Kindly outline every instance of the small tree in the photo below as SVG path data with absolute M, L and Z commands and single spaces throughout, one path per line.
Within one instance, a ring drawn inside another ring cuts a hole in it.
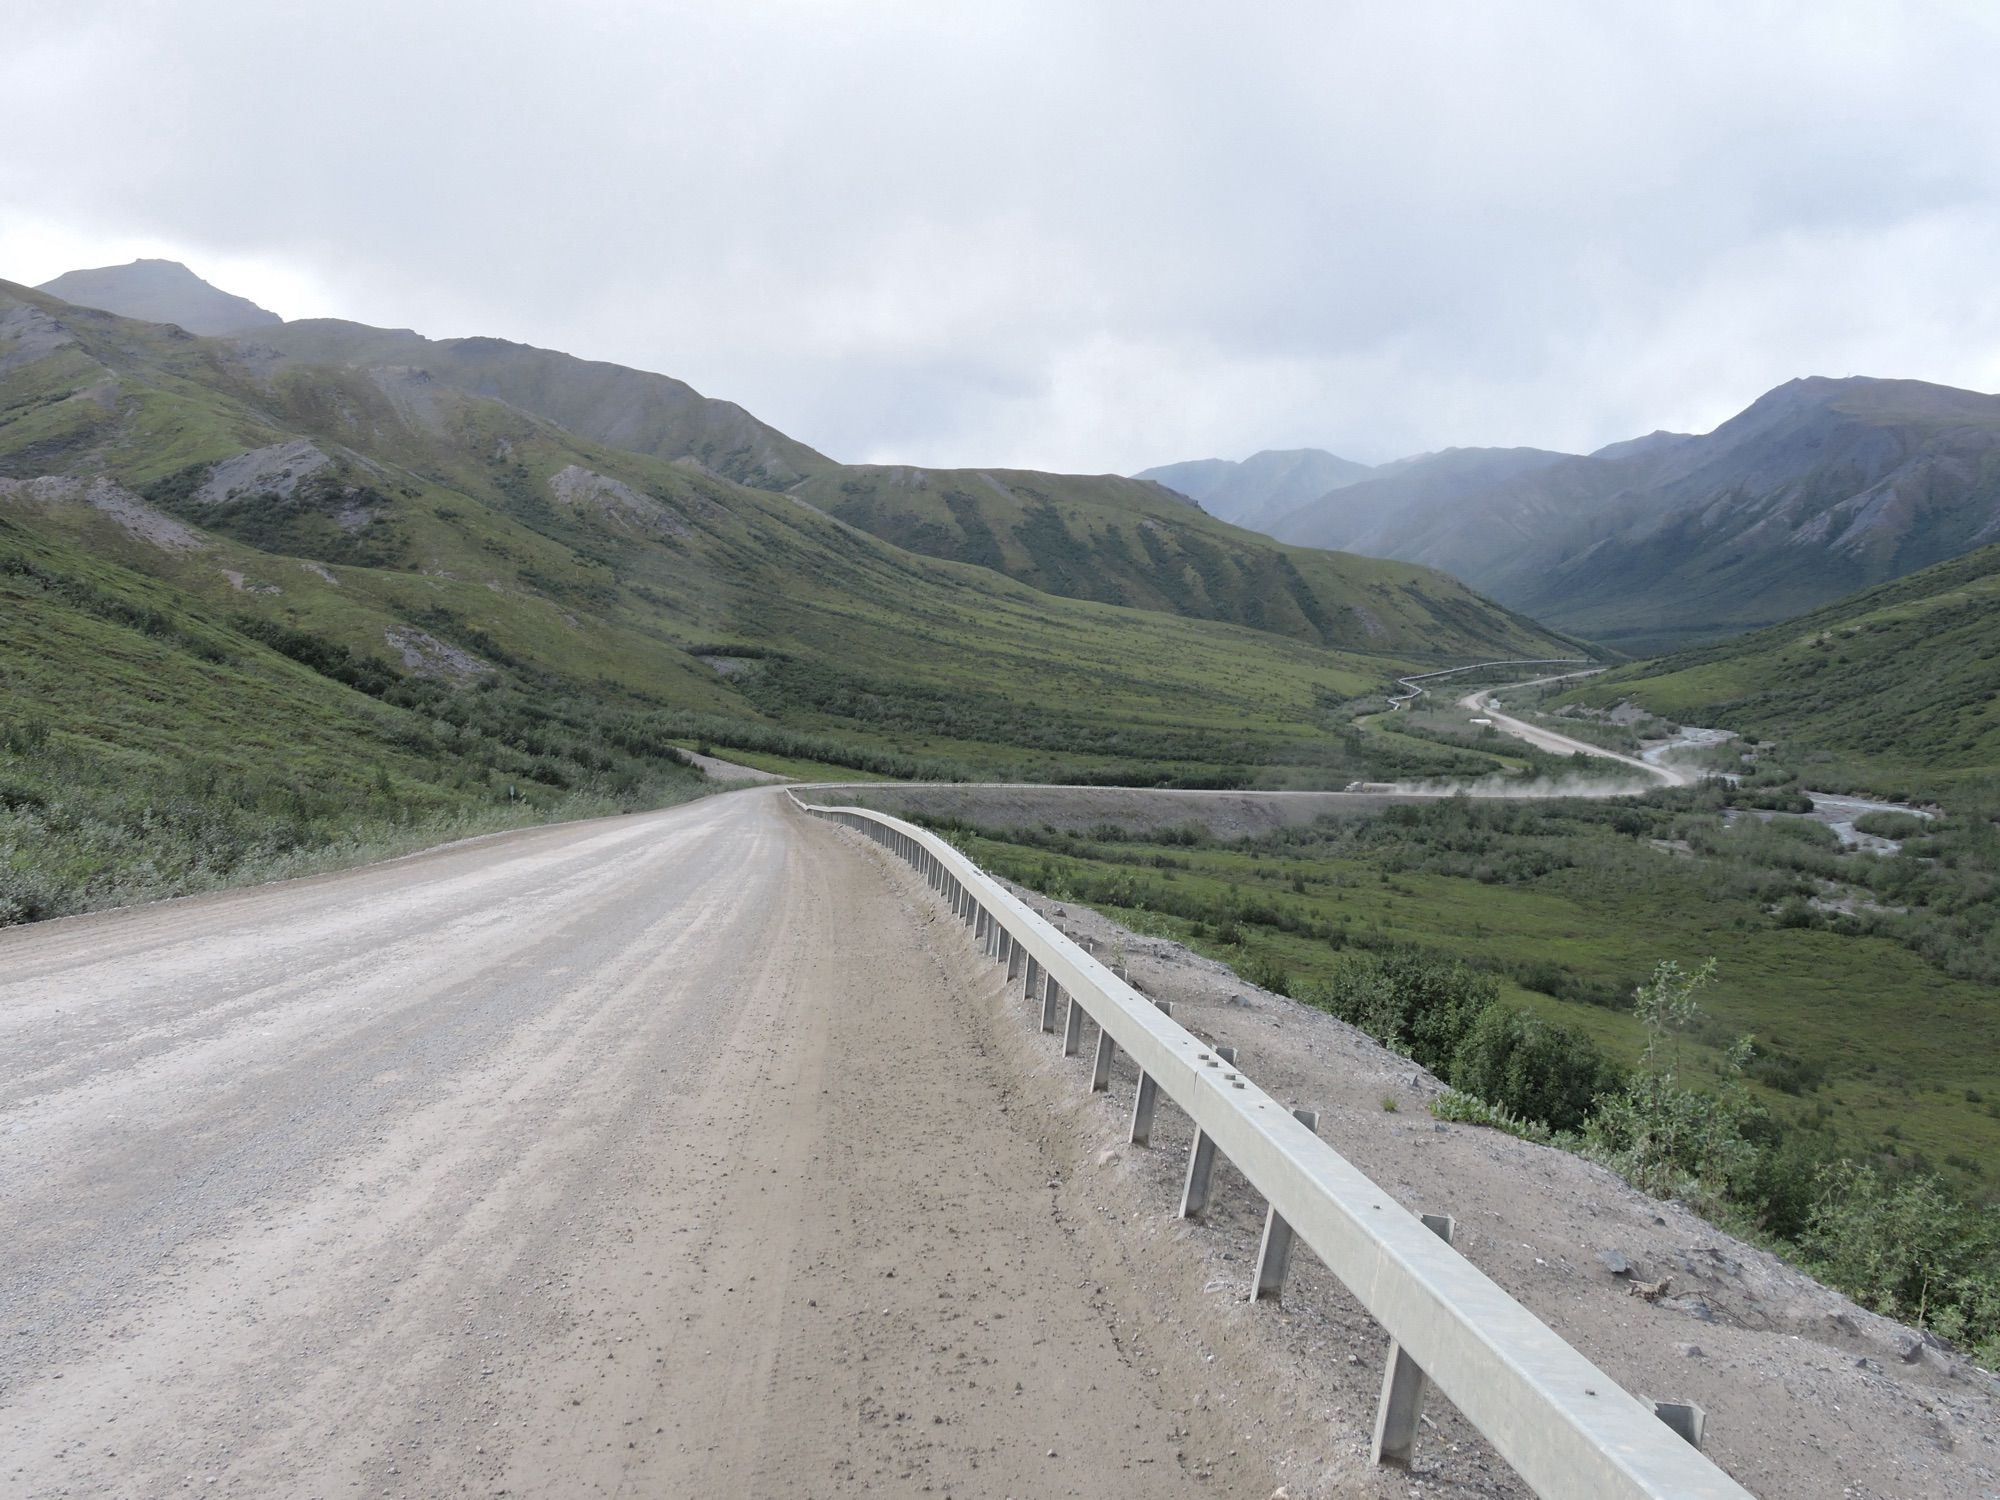
M 1716 966 L 1713 957 L 1691 973 L 1672 960 L 1662 961 L 1635 993 L 1634 1011 L 1648 1031 L 1648 1043 L 1626 1089 L 1603 1099 L 1585 1130 L 1586 1150 L 1645 1191 L 1659 1196 L 1680 1198 L 1705 1209 L 1718 1207 L 1754 1174 L 1758 1150 L 1744 1135 L 1744 1125 L 1759 1112 L 1748 1100 L 1740 1077 L 1755 1047 L 1751 1037 L 1742 1038 L 1726 1055 L 1730 1082 L 1719 1097 L 1684 1087 L 1679 1079 L 1683 1036 L 1703 1015 L 1696 996 L 1713 981 Z

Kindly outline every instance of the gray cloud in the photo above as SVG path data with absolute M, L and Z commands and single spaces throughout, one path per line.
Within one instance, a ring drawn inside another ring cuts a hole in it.
M 1793 374 L 1877 373 L 2000 386 L 2000 120 L 1986 104 L 2000 49 L 1990 10 L 1941 4 L 1258 4 L 593 3 L 94 4 L 72 0 L 26 17 L 0 64 L 0 191 L 0 274 L 39 281 L 71 265 L 165 252 L 287 314 L 330 313 L 442 334 L 494 333 L 681 375 L 840 457 L 1105 469 L 1310 442 L 1372 460 L 1455 442 L 1587 447 L 1659 426 L 1704 428 Z

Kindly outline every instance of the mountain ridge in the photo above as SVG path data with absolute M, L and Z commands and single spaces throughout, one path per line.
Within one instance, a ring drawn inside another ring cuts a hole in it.
M 258 330 L 243 341 L 295 365 L 328 364 L 375 370 L 421 369 L 456 389 L 497 399 L 612 447 L 668 459 L 693 459 L 728 479 L 780 490 L 811 472 L 831 466 L 833 460 L 757 419 L 737 403 L 706 396 L 676 378 L 488 336 L 434 339 L 407 329 L 384 329 L 340 319 L 311 319 Z
M 205 281 L 180 262 L 162 259 L 138 259 L 125 265 L 71 270 L 36 288 L 65 301 L 145 321 L 175 324 L 194 334 L 209 336 L 239 333 L 284 322 L 279 315 Z
M 1377 651 L 1430 636 L 1432 651 L 1465 653 L 1479 640 L 1510 655 L 1577 651 L 1581 644 L 1505 611 L 1434 568 L 1284 544 L 1216 518 L 1163 485 L 1113 474 L 1081 476 L 1008 469 L 933 469 L 891 465 L 849 465 L 811 476 L 788 492 L 833 516 L 913 551 L 987 567 L 1054 595 L 1218 620 L 1339 649 Z
M 1513 609 L 1637 655 L 1759 627 L 2000 538 L 2000 398 L 1914 380 L 1802 377 L 1774 388 L 1706 435 L 1656 433 L 1578 456 L 1533 450 L 1453 450 L 1397 465 L 1296 511 L 1270 528 L 1281 539 L 1418 561 L 1454 574 Z
M 1138 472 L 1133 478 L 1160 483 L 1189 496 L 1218 518 L 1252 529 L 1265 529 L 1265 524 L 1301 505 L 1369 475 L 1371 467 L 1316 448 L 1261 451 L 1241 461 L 1206 459 L 1155 467 Z

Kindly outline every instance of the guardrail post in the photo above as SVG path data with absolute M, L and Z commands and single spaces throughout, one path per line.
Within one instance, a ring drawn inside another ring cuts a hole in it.
M 1274 1206 L 1267 1204 L 1267 1215 L 1251 1292 L 1251 1301 L 1281 1299 L 1293 1238 L 1292 1228 Z M 1317 1112 L 1305 1109 L 1293 1109 L 1294 1118 L 1316 1134 Z
M 1671 1429 L 1698 1450 L 1702 1447 L 1705 1434 L 1705 1413 L 1701 1407 L 1692 1403 L 1653 1401 L 1651 1405 L 1655 1415 Z
M 1039 961 L 1031 954 L 1026 957 L 1025 971 L 1024 998 L 1032 999 L 1036 992 L 1040 971 Z
M 1025 951 L 1019 940 L 1010 934 L 1008 942 L 1007 957 L 1007 978 L 1010 982 L 1020 975 L 1026 960 Z
M 1045 1033 L 1053 1033 L 1056 1028 L 1056 1016 L 1058 1000 L 1061 994 L 1061 988 L 1052 974 L 1045 974 L 1041 1030 Z
M 1094 1060 L 1091 1087 L 1092 1092 L 1108 1091 L 1112 1063 L 1115 1052 L 1115 1044 L 1109 1031 L 1100 1026 L 1099 1036 Z
M 1069 995 L 1064 1034 L 1063 1056 L 1075 1056 L 1080 1051 L 1081 1027 L 1085 1012 L 1082 1005 L 1076 995 Z
M 1157 1104 L 1158 1090 L 1157 1080 L 1142 1069 L 1139 1077 L 1129 1138 L 1132 1143 L 1141 1146 L 1149 1145 L 1150 1135 Z M 1171 1015 L 1171 1002 L 1157 999 L 1153 1004 L 1164 1013 Z
M 1208 1204 L 1211 1178 L 1215 1155 L 1215 1143 L 1206 1132 L 1197 1127 L 1191 1147 L 1179 1216 L 1186 1218 L 1199 1218 L 1204 1215 Z
M 1423 1372 L 1392 1338 L 1378 1412 L 1374 1448 L 1375 1463 L 1409 1467 L 1428 1380 Z M 1422 1222 L 1449 1245 L 1455 1233 L 1455 1222 L 1449 1215 L 1423 1214 Z

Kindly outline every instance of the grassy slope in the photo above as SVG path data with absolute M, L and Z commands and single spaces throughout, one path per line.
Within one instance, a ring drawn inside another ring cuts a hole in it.
M 1509 614 L 1447 576 L 1416 565 L 1290 546 L 1217 520 L 1156 485 L 1113 475 L 1077 476 L 1009 470 L 923 470 L 895 467 L 850 466 L 809 477 L 793 493 L 845 520 L 918 553 L 970 562 L 1006 573 L 1049 593 L 1236 623 L 1340 649 L 1465 657 L 1490 649 L 1500 655 L 1570 655 L 1577 646 L 1528 620 Z
M 515 694 L 473 693 L 405 706 L 368 695 L 285 656 L 240 628 L 240 617 L 62 538 L 0 514 L 0 818 L 0 924 L 316 869 L 527 822 L 661 805 L 699 793 L 700 780 L 659 751 L 604 750 L 616 716 L 541 713 Z
M 1973 793 L 1989 799 L 2000 789 L 2000 547 L 1990 547 L 1834 603 L 1784 624 L 1709 648 L 1619 668 L 1568 695 L 1574 700 L 1605 707 L 1627 697 L 1672 720 L 1732 728 L 1788 743 L 1815 786 L 1835 779 L 1895 791 L 1909 789 L 1952 797 Z

